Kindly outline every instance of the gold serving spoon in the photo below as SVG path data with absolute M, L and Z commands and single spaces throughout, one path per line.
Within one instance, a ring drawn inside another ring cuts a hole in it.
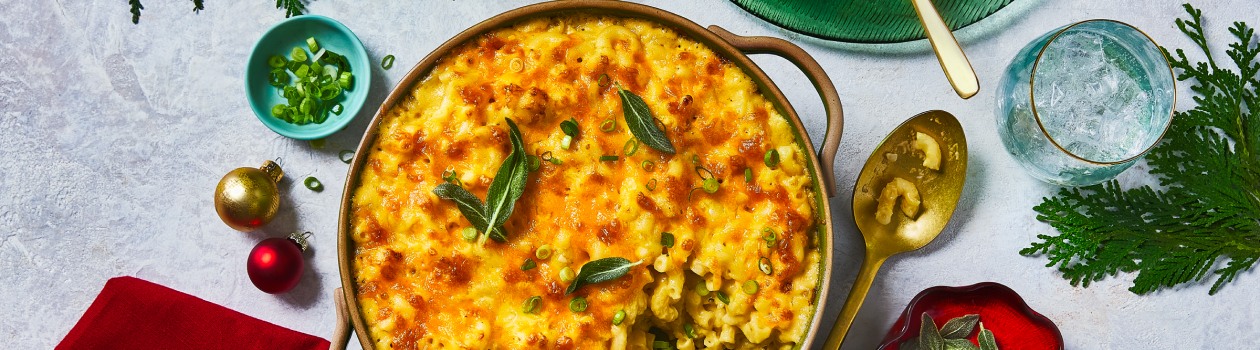
M 979 89 L 978 79 L 974 70 L 951 30 L 946 24 L 930 0 L 911 0 L 940 64 L 950 83 L 960 97 L 967 99 L 975 95 Z
M 957 204 L 965 182 L 967 162 L 967 145 L 964 133 L 957 119 L 948 112 L 935 110 L 922 113 L 904 122 L 885 138 L 867 160 L 854 187 L 853 214 L 857 227 L 864 237 L 866 248 L 865 258 L 846 302 L 825 343 L 824 349 L 831 350 L 838 349 L 855 318 L 881 265 L 892 255 L 918 249 L 929 243 L 945 228 Z M 876 216 L 878 200 L 885 187 L 898 178 L 906 180 L 916 186 L 921 202 L 916 215 L 908 216 L 902 212 L 901 206 L 909 196 L 897 198 L 890 221 L 886 224 L 880 223 Z M 939 170 L 933 170 L 923 164 L 928 152 L 915 149 L 916 137 L 930 136 L 939 147 Z

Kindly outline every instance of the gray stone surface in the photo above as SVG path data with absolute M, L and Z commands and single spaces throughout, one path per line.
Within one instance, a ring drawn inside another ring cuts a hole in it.
M 301 332 L 330 336 L 335 321 L 331 294 L 338 282 L 335 234 L 339 197 L 346 170 L 336 153 L 356 145 L 374 108 L 367 108 L 322 150 L 276 135 L 257 122 L 244 98 L 242 75 L 252 45 L 267 27 L 283 18 L 270 1 L 206 2 L 206 10 L 194 15 L 187 1 L 149 1 L 138 26 L 132 24 L 124 1 L 0 0 L 0 196 L 0 340 L 14 348 L 51 348 L 75 323 L 109 277 L 135 275 Z M 848 291 L 862 251 L 850 212 L 851 187 L 868 152 L 900 121 L 928 109 L 944 109 L 960 117 L 972 145 L 968 184 L 957 214 L 942 237 L 922 250 L 890 260 L 875 283 L 845 349 L 872 349 L 910 298 L 925 287 L 996 281 L 1018 290 L 1032 306 L 1058 323 L 1070 349 L 1253 349 L 1260 332 L 1254 293 L 1260 283 L 1251 271 L 1215 296 L 1207 296 L 1208 285 L 1195 285 L 1138 297 L 1126 291 L 1133 275 L 1121 275 L 1084 288 L 1071 287 L 1039 258 L 1020 257 L 1016 252 L 1050 227 L 1036 221 L 1030 208 L 1056 189 L 1027 177 L 1004 151 L 994 127 L 994 88 L 1005 65 L 1018 49 L 1038 35 L 1067 23 L 1092 18 L 1113 18 L 1144 29 L 1161 44 L 1189 48 L 1192 42 L 1177 32 L 1172 19 L 1182 14 L 1179 1 L 1022 0 L 991 18 L 958 33 L 978 72 L 983 90 L 971 100 L 959 100 L 949 87 L 924 42 L 878 47 L 829 44 L 779 29 L 724 1 L 650 2 L 703 25 L 718 24 L 738 34 L 780 36 L 800 44 L 823 64 L 840 90 L 848 120 L 837 166 L 840 191 L 832 201 L 837 241 L 835 270 L 823 328 L 828 328 Z M 389 53 L 399 58 L 393 70 L 375 69 L 368 106 L 375 107 L 411 66 L 447 38 L 489 16 L 525 4 L 521 1 L 360 2 L 319 0 L 308 5 L 311 12 L 337 18 L 358 34 L 374 61 Z M 230 169 L 282 157 L 288 176 L 281 186 L 285 201 L 278 218 L 259 232 L 239 233 L 223 225 L 214 212 L 211 194 L 218 179 Z M 315 233 L 308 271 L 296 291 L 275 297 L 256 290 L 245 275 L 245 256 L 259 240 L 305 229 Z M 759 55 L 756 59 L 798 107 L 816 143 L 821 139 L 822 107 L 802 75 L 784 60 Z M 1213 41 L 1223 43 L 1231 20 L 1249 20 L 1260 26 L 1260 7 L 1247 0 L 1201 0 Z M 319 177 L 328 187 L 322 194 L 309 191 L 299 183 L 307 175 Z M 1121 177 L 1128 184 L 1149 181 L 1132 170 Z M 1179 96 L 1183 108 L 1192 103 L 1184 86 Z

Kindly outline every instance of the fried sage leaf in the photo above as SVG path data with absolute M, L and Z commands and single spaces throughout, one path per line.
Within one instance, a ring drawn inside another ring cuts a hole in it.
M 980 333 L 978 337 L 979 349 L 984 350 L 998 350 L 996 340 L 994 334 L 991 330 L 985 329 L 982 323 L 980 325 Z
M 471 193 L 462 187 L 451 183 L 442 183 L 436 187 L 433 191 L 439 197 L 456 203 L 460 211 L 464 216 L 472 225 L 480 230 L 488 226 L 488 221 L 485 216 L 484 211 L 484 206 L 481 200 Z
M 921 330 L 919 340 L 919 350 L 945 350 L 945 340 L 941 335 L 935 324 L 933 319 L 925 311 L 922 315 Z
M 950 320 L 943 325 L 940 330 L 941 335 L 946 339 L 963 339 L 970 335 L 975 328 L 979 320 L 979 315 L 975 314 L 969 314 L 964 316 L 955 318 Z
M 586 285 L 609 281 L 624 276 L 633 267 L 642 263 L 642 261 L 635 262 L 631 262 L 627 259 L 619 257 L 609 257 L 588 262 L 583 265 L 575 279 L 569 286 L 566 291 L 566 295 L 573 293 L 579 288 Z
M 523 193 L 528 177 L 527 161 L 520 132 L 515 123 L 510 119 L 504 119 L 510 128 L 509 133 L 512 150 L 500 167 L 488 190 L 485 208 L 486 226 L 482 226 L 488 233 L 491 225 L 497 227 L 504 224 L 514 209 L 515 203 Z M 501 242 L 507 240 L 503 234 L 497 237 L 491 232 L 491 238 Z
M 622 104 L 623 114 L 628 128 L 635 137 L 642 143 L 659 151 L 670 154 L 675 154 L 676 150 L 664 132 L 656 124 L 656 120 L 644 100 L 638 96 L 618 86 L 618 91 Z

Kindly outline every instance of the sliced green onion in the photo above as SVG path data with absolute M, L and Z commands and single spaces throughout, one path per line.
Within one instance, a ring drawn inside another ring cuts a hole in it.
M 304 181 L 304 185 L 309 189 L 313 191 L 319 192 L 323 190 L 323 186 L 321 182 L 317 179 L 313 177 L 307 177 Z
M 533 296 L 525 300 L 522 306 L 522 312 L 528 314 L 535 313 L 538 309 L 539 304 L 541 300 L 541 296 Z
M 631 138 L 624 144 L 622 150 L 624 155 L 628 157 L 636 153 L 639 147 L 639 143 L 638 143 L 637 139 Z
M 548 161 L 555 165 L 559 165 L 563 164 L 563 161 L 558 158 L 552 158 Z
M 300 47 L 294 47 L 291 52 L 291 60 L 295 62 L 303 62 L 307 61 L 307 53 Z
M 649 191 L 653 191 L 656 189 L 657 185 L 657 180 L 653 177 L 646 185 L 645 183 L 645 188 Z
M 527 155 L 527 166 L 530 171 L 535 171 L 539 169 L 541 165 L 540 157 L 533 155 Z
M 718 179 L 710 177 L 703 181 L 702 188 L 705 192 L 709 194 L 713 194 L 717 192 L 720 186 Z
M 546 151 L 540 155 L 540 158 L 545 161 L 547 161 L 555 165 L 560 165 L 563 163 L 560 159 L 556 158 L 553 156 L 551 151 Z
M 386 70 L 392 68 L 395 58 L 391 53 L 390 55 L 386 55 L 382 60 L 381 65 L 382 68 Z
M 339 159 L 344 163 L 349 164 L 353 161 L 354 151 L 350 150 L 343 150 L 339 152 Z
M 748 280 L 742 284 L 742 291 L 746 294 L 751 295 L 756 294 L 759 288 L 759 284 L 754 280 Z
M 271 110 L 272 115 L 275 117 L 279 118 L 283 118 L 287 109 L 285 104 L 276 104 Z
M 675 244 L 675 238 L 673 234 L 669 232 L 663 232 L 661 235 L 661 245 L 667 248 L 672 248 Z
M 660 350 L 671 349 L 673 348 L 671 344 L 669 342 L 660 340 L 657 340 L 653 342 L 653 349 L 656 350 Z
M 619 157 L 615 155 L 604 155 L 599 158 L 600 161 L 615 161 L 619 160 Z
M 308 48 L 311 52 L 315 52 L 319 51 L 319 46 L 314 37 L 307 37 L 306 41 Z
M 559 124 L 561 129 L 564 134 L 573 137 L 577 137 L 579 132 L 579 127 L 575 119 L 571 118 L 563 121 Z
M 650 172 L 654 171 L 656 167 L 656 165 L 653 161 L 649 160 L 645 160 L 641 162 L 641 166 L 645 171 Z
M 561 281 L 567 283 L 572 281 L 575 277 L 574 272 L 571 268 L 566 266 L 559 272 L 559 277 Z
M 326 139 L 320 139 L 310 140 L 309 143 L 312 148 L 321 149 L 323 149 L 326 144 Z
M 535 257 L 541 260 L 545 260 L 550 258 L 552 254 L 552 249 L 550 245 L 543 245 L 537 248 L 535 253 Z
M 607 87 L 610 83 L 610 77 L 606 74 L 601 74 L 597 79 L 597 83 L 600 88 L 602 88 Z
M 762 229 L 763 235 L 762 239 L 766 242 L 767 248 L 773 248 L 773 247 L 777 241 L 777 237 L 776 232 L 771 228 L 767 227 Z
M 773 275 L 773 268 L 769 259 L 765 257 L 761 257 L 758 262 L 758 266 L 760 271 L 767 275 Z
M 564 149 L 570 149 L 571 144 L 573 139 L 573 137 L 568 135 L 565 135 L 562 140 L 561 147 Z
M 692 165 L 696 167 L 700 167 L 701 165 L 701 161 L 700 157 L 696 154 L 693 154 L 690 160 L 691 160 Z
M 623 308 L 622 310 L 618 310 L 614 315 L 612 319 L 612 324 L 615 325 L 620 325 L 624 320 L 626 316 L 626 313 Z
M 296 76 L 300 79 L 304 79 L 308 77 L 310 70 L 309 66 L 305 65 L 299 67 L 295 73 Z M 303 85 L 298 85 L 301 86 Z
M 348 71 L 346 72 L 341 72 L 338 79 L 338 83 L 341 88 L 348 90 L 352 88 L 353 84 L 353 75 Z
M 323 72 L 323 66 L 320 64 L 316 63 L 312 63 L 308 65 L 311 77 L 312 76 L 319 77 Z
M 745 168 L 744 173 L 744 178 L 746 183 L 752 183 L 753 178 L 752 177 L 752 172 L 751 168 Z
M 270 67 L 275 68 L 283 68 L 287 65 L 287 60 L 283 56 L 277 55 L 273 55 L 268 59 L 268 63 Z
M 695 330 L 694 326 L 690 323 L 685 323 L 683 329 L 684 327 L 684 332 L 688 338 L 693 338 L 691 339 L 697 338 L 696 330 Z
M 476 240 L 478 236 L 477 230 L 472 227 L 466 227 L 461 230 L 461 236 L 465 241 L 472 242 Z
M 774 168 L 780 163 L 780 157 L 779 153 L 776 149 L 772 149 L 766 153 L 764 157 L 764 162 L 767 167 Z
M 730 302 L 729 298 L 724 292 L 720 291 L 715 291 L 715 295 L 717 299 L 725 304 L 729 304 Z
M 527 258 L 526 259 L 522 265 L 521 268 L 522 271 L 527 271 L 533 269 L 538 266 L 537 265 L 536 263 L 533 259 Z
M 608 133 L 613 132 L 616 128 L 616 122 L 612 119 L 610 118 L 601 123 L 600 130 L 606 133 Z
M 588 308 L 588 302 L 584 297 L 578 296 L 579 297 L 574 297 L 571 301 L 569 305 L 569 309 L 574 312 L 578 313 L 583 312 Z
M 699 296 L 704 297 L 708 296 L 710 292 L 706 287 L 704 282 L 699 282 L 701 283 L 697 283 L 695 288 L 696 292 Z
M 342 112 L 344 107 L 341 103 L 337 103 L 329 110 L 336 115 L 341 115 Z
M 271 71 L 269 78 L 269 83 L 274 87 L 278 88 L 283 87 L 289 83 L 290 79 L 289 74 L 282 69 L 276 69 Z

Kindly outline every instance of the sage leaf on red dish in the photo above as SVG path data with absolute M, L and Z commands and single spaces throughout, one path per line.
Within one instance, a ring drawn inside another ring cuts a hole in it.
M 939 332 L 932 318 L 925 311 L 921 316 L 921 330 L 919 340 L 919 350 L 945 350 L 945 343 L 944 339 Z
M 960 339 L 967 338 L 975 329 L 979 319 L 979 315 L 975 314 L 969 314 L 964 316 L 955 318 L 948 321 L 941 327 L 940 332 L 943 338 L 948 339 Z
M 610 257 L 587 262 L 581 268 L 577 276 L 567 289 L 565 294 L 570 295 L 582 286 L 604 282 L 616 279 L 622 277 L 633 267 L 642 263 L 642 261 L 635 262 L 631 262 L 627 259 L 619 257 Z
M 980 332 L 978 337 L 979 349 L 984 350 L 998 350 L 996 340 L 994 334 L 991 330 L 985 329 L 982 323 L 980 325 Z
M 618 92 L 622 104 L 623 114 L 628 128 L 633 136 L 646 145 L 659 151 L 670 154 L 675 154 L 676 150 L 664 132 L 656 124 L 656 119 L 643 99 L 618 85 Z

